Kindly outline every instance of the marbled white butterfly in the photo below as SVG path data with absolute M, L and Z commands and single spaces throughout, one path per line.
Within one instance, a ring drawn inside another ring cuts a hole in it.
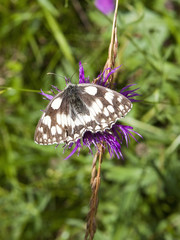
M 85 132 L 88 131 L 95 133 L 99 131 L 102 132 L 111 128 L 113 124 L 115 124 L 117 120 L 125 116 L 132 108 L 132 104 L 130 100 L 121 94 L 115 91 L 105 87 L 94 84 L 89 84 L 85 83 L 76 85 L 70 83 L 63 91 L 54 96 L 54 98 L 50 101 L 43 114 L 36 128 L 34 139 L 37 144 L 47 145 L 64 143 L 69 144 L 72 142 L 76 142 L 78 139 L 82 138 Z

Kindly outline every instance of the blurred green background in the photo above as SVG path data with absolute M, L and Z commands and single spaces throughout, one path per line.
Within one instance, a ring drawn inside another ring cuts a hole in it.
M 66 161 L 62 160 L 71 152 L 67 149 L 64 155 L 62 145 L 55 150 L 55 146 L 39 146 L 34 143 L 33 138 L 36 125 L 42 113 L 39 109 L 45 109 L 47 102 L 38 94 L 39 90 L 49 91 L 52 84 L 61 89 L 66 85 L 62 77 L 47 75 L 48 71 L 68 77 L 74 75 L 72 79 L 74 83 L 78 83 L 78 62 L 82 60 L 86 76 L 90 76 L 90 80 L 96 77 L 103 68 L 106 60 L 111 33 L 113 14 L 105 16 L 95 8 L 93 1 L 66 0 L 62 1 L 39 0 L 35 1 L 19 0 L 8 0 L 0 2 L 0 183 L 0 239 L 5 240 L 68 240 L 80 240 L 84 238 L 86 217 L 89 209 L 90 189 L 89 183 L 93 158 L 84 147 L 79 156 L 75 155 Z M 125 160 L 110 159 L 108 153 L 105 154 L 102 169 L 101 186 L 99 194 L 100 201 L 97 216 L 98 228 L 94 240 L 180 240 L 180 161 L 179 157 L 180 131 L 180 7 L 178 0 L 128 1 L 120 0 L 118 14 L 118 34 L 119 46 L 116 66 L 124 64 L 116 77 L 116 91 L 129 84 L 136 83 L 139 88 L 141 103 L 135 103 L 133 109 L 122 122 L 135 128 L 145 139 L 138 138 L 139 144 L 132 139 L 128 148 L 124 145 L 122 149 Z

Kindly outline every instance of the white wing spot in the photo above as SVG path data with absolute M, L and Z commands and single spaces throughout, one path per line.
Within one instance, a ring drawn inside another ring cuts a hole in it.
M 93 102 L 92 106 L 91 107 L 95 112 L 97 114 L 101 112 L 101 111 L 96 102 Z
M 111 92 L 113 91 L 109 88 L 106 88 L 106 91 Z
M 95 119 L 96 113 L 92 107 L 92 105 L 89 109 L 91 121 L 97 121 Z
M 84 90 L 89 94 L 94 96 L 97 92 L 97 88 L 93 86 L 88 86 L 87 88 L 86 86 Z
M 50 115 L 49 117 L 48 115 L 44 117 L 43 122 L 43 123 L 49 127 L 50 130 L 51 124 L 51 120 Z
M 119 106 L 119 107 L 121 111 L 124 110 L 124 106 L 122 105 Z
M 75 126 L 79 126 L 83 124 L 82 123 L 77 117 L 75 120 Z
M 101 123 L 105 123 L 107 121 L 105 119 L 101 119 Z
M 56 134 L 56 128 L 57 127 L 53 126 L 51 128 L 51 134 L 54 135 Z
M 65 127 L 63 126 L 67 125 L 67 118 L 65 114 L 61 114 L 62 127 Z
M 96 102 L 100 109 L 104 108 L 103 107 L 103 106 L 102 102 L 98 99 L 96 99 Z
M 53 102 L 52 100 L 51 106 L 54 110 L 59 108 L 61 104 L 62 100 L 59 96 L 58 98 L 56 98 Z
M 91 120 L 90 116 L 86 115 L 83 116 L 83 117 L 86 123 L 89 123 Z
M 103 113 L 106 115 L 104 116 L 109 116 L 109 112 L 105 106 Z
M 129 108 L 126 104 L 125 106 L 125 109 L 128 110 L 129 110 Z
M 61 124 L 61 118 L 59 113 L 56 114 L 56 119 L 58 124 Z
M 73 117 L 70 117 L 71 129 L 72 129 L 71 134 L 73 134 L 75 126 L 75 123 L 73 119 L 71 118 Z
M 112 114 L 114 112 L 114 108 L 110 105 L 108 105 L 107 108 Z
M 42 118 L 44 118 L 45 114 L 45 112 L 43 112 Z
M 111 92 L 106 92 L 104 98 L 111 104 L 113 104 L 112 101 L 114 97 L 114 94 Z
M 118 100 L 121 104 L 122 99 L 121 95 L 120 97 L 119 95 Z
M 66 117 L 68 127 L 69 126 L 71 126 L 71 118 L 68 114 Z
M 97 131 L 101 130 L 101 128 L 98 124 L 95 128 L 96 132 Z
M 47 134 L 43 134 L 43 139 L 46 140 L 47 140 Z
M 86 129 L 83 128 L 80 130 L 80 134 Z
M 108 127 L 108 124 L 107 123 L 103 123 L 102 126 L 104 128 Z
M 76 139 L 80 136 L 78 134 L 74 134 L 74 139 Z
M 69 141 L 73 140 L 72 137 L 68 136 L 66 140 Z
M 57 132 L 58 134 L 62 134 L 62 130 L 58 125 L 56 126 Z
M 39 132 L 43 133 L 43 127 L 40 127 L 38 128 Z

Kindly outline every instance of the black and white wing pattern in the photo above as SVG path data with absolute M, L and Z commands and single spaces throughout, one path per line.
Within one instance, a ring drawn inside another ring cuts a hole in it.
M 88 131 L 95 133 L 99 131 L 102 132 L 107 129 L 111 128 L 113 124 L 115 124 L 117 120 L 125 116 L 132 108 L 132 104 L 130 100 L 121 94 L 108 88 L 101 86 L 93 84 L 86 84 L 69 84 L 63 91 L 59 93 L 50 101 L 41 118 L 36 128 L 34 139 L 37 144 L 47 145 L 64 143 L 68 144 L 72 142 L 76 142 L 78 139 L 82 138 L 85 132 Z

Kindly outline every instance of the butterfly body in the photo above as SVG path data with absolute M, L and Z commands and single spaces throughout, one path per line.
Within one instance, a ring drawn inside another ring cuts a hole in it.
M 74 109 L 77 114 L 86 113 L 88 112 L 87 108 L 80 97 L 80 91 L 78 87 L 78 85 L 73 84 L 69 84 L 62 95 L 67 101 L 67 102 L 71 107 L 73 112 L 74 113 Z M 73 114 L 73 118 L 74 117 L 76 116 Z
M 90 131 L 94 133 L 98 132 L 102 132 L 106 130 L 111 128 L 114 123 L 118 120 L 125 116 L 132 108 L 132 104 L 130 100 L 121 94 L 108 88 L 94 84 L 85 83 L 81 84 L 73 84 L 69 83 L 63 91 L 54 96 L 54 98 L 50 101 L 43 114 L 36 128 L 34 139 L 37 144 L 47 145 L 64 143 L 69 144 L 72 142 L 76 142 L 78 139 L 82 138 L 86 131 Z

